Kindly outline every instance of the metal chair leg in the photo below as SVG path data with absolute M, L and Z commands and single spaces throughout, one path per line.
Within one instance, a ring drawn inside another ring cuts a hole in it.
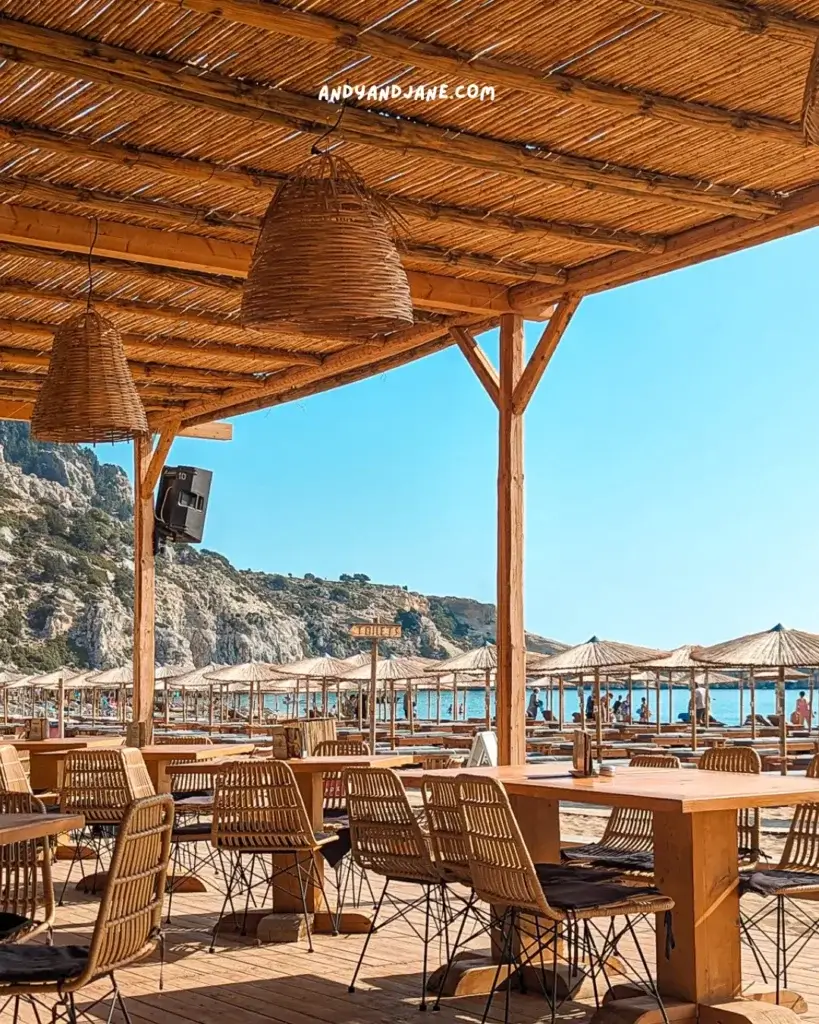
M 385 883 L 380 897 L 376 906 L 371 925 L 364 942 L 360 956 L 355 969 L 354 974 L 348 989 L 349 993 L 355 993 L 355 984 L 361 967 L 371 938 L 377 927 L 377 920 L 390 883 L 388 879 Z

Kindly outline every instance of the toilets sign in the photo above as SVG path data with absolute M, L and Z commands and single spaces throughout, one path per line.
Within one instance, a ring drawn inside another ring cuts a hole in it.
M 350 626 L 350 635 L 355 638 L 376 640 L 381 639 L 400 639 L 402 636 L 402 628 L 399 624 L 385 623 L 356 623 Z

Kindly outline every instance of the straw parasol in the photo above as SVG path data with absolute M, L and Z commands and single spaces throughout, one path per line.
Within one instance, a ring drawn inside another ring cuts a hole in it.
M 440 705 L 441 699 L 440 682 L 442 676 L 453 674 L 453 720 L 457 720 L 458 702 L 458 674 L 471 675 L 483 675 L 485 687 L 485 721 L 487 729 L 491 728 L 491 689 L 492 679 L 497 667 L 497 646 L 487 642 L 481 646 L 454 656 L 431 666 L 426 669 L 427 673 L 436 675 L 438 680 L 437 691 L 437 715 L 440 722 Z
M 186 703 L 185 699 L 187 692 L 192 691 L 196 694 L 200 692 L 207 692 L 209 696 L 209 724 L 212 728 L 214 724 L 214 689 L 216 685 L 222 685 L 209 678 L 211 674 L 228 666 L 218 663 L 210 663 L 201 667 L 187 670 L 181 674 L 173 676 L 164 675 L 164 721 L 167 726 L 170 721 L 170 690 L 169 683 L 173 679 L 174 689 L 179 689 L 182 694 L 183 722 L 186 717 Z M 195 717 L 198 722 L 198 708 L 195 708 Z M 198 705 L 198 695 L 194 703 Z
M 353 667 L 358 667 L 359 662 L 352 666 L 349 659 L 339 659 L 327 654 L 308 658 L 283 666 L 289 676 L 295 677 L 297 690 L 296 697 L 296 704 L 298 708 L 298 678 L 304 678 L 306 687 L 305 698 L 305 708 L 309 714 L 309 686 L 310 680 L 317 680 L 321 682 L 323 714 L 327 714 L 327 685 L 329 680 L 337 680 Z M 369 663 L 370 659 L 369 655 L 364 655 L 364 663 Z M 355 655 L 356 660 L 361 656 Z
M 586 724 L 582 695 L 582 678 L 585 671 L 592 670 L 594 675 L 594 695 L 597 711 L 595 718 L 598 763 L 602 758 L 602 721 L 600 691 L 600 676 L 601 670 L 639 664 L 664 656 L 669 653 L 654 649 L 612 641 L 601 640 L 596 636 L 592 636 L 588 641 L 551 656 L 539 663 L 550 670 L 563 670 L 581 675 L 579 687 L 581 726 L 585 732 Z
M 350 669 L 344 676 L 344 680 L 371 680 L 371 685 L 369 715 L 371 723 L 371 731 L 374 731 L 377 712 L 375 691 L 379 682 L 389 684 L 390 698 L 390 740 L 394 743 L 395 735 L 395 682 L 404 682 L 408 683 L 408 708 L 410 731 L 414 732 L 414 714 L 410 680 L 424 678 L 426 668 L 430 665 L 428 659 L 408 657 L 387 657 L 376 660 L 374 674 L 372 662 Z M 361 718 L 362 703 L 359 696 L 359 713 Z
M 254 699 L 253 701 L 254 687 L 258 695 L 258 703 L 259 721 L 262 721 L 262 686 L 266 683 L 280 681 L 289 678 L 283 666 L 260 662 L 251 661 L 222 667 L 206 674 L 205 678 L 218 682 L 247 684 L 250 693 L 249 712 L 249 723 L 253 722 Z
M 710 722 L 710 702 L 708 684 L 708 665 L 693 658 L 692 653 L 697 649 L 697 645 L 684 645 L 673 650 L 665 657 L 646 662 L 644 667 L 657 670 L 657 723 L 659 732 L 660 702 L 659 673 L 663 670 L 668 671 L 669 711 L 669 722 L 671 718 L 672 696 L 672 682 L 675 673 L 687 673 L 689 677 L 689 686 L 690 692 L 692 749 L 697 750 L 697 719 L 695 703 L 695 693 L 696 687 L 695 672 L 705 670 L 706 710 L 706 722 Z
M 790 668 L 819 667 L 819 635 L 786 628 L 780 623 L 768 630 L 740 637 L 711 647 L 695 649 L 691 656 L 697 661 L 726 666 L 777 669 L 777 698 L 779 719 L 781 771 L 783 775 L 787 773 L 787 726 L 785 702 L 785 683 L 786 671 Z

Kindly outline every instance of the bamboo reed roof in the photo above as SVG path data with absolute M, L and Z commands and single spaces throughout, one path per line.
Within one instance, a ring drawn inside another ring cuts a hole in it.
M 702 659 L 696 659 L 692 656 L 692 652 L 699 649 L 698 645 L 684 645 L 672 651 L 668 656 L 644 663 L 642 667 L 669 670 L 687 670 L 692 668 L 699 669 L 705 667 Z
M 700 648 L 695 651 L 695 657 L 712 663 L 745 667 L 757 666 L 771 668 L 786 667 L 819 667 L 819 635 L 787 628 L 779 623 L 769 630 L 745 636 L 706 648 Z
M 424 677 L 426 668 L 430 664 L 429 659 L 409 657 L 388 657 L 386 658 L 379 658 L 376 664 L 376 680 L 381 681 L 419 679 Z M 344 675 L 344 680 L 366 680 L 371 678 L 371 665 L 365 664 L 348 670 Z
M 334 679 L 344 675 L 353 667 L 358 667 L 346 660 L 335 658 L 329 655 L 321 655 L 281 666 L 281 670 L 291 677 L 306 677 L 310 679 Z
M 806 81 L 819 31 L 819 0 L 494 0 L 422 0 L 315 0 L 309 6 L 289 0 L 0 0 L 0 416 L 27 419 L 45 371 L 53 327 L 81 308 L 87 292 L 86 253 L 95 234 L 94 289 L 98 310 L 117 324 L 152 424 L 188 427 L 325 390 L 437 351 L 511 312 L 546 320 L 562 296 L 594 293 L 819 224 L 819 115 Z M 263 211 L 276 187 L 330 128 L 322 144 L 338 149 L 372 189 L 387 199 L 402 219 L 398 237 L 416 309 L 414 327 L 363 343 L 243 330 L 238 321 L 240 290 Z M 346 84 L 396 90 L 335 103 L 318 99 L 321 90 Z M 495 88 L 495 100 L 455 97 L 456 89 L 472 84 Z M 444 86 L 450 98 L 426 103 L 408 88 Z

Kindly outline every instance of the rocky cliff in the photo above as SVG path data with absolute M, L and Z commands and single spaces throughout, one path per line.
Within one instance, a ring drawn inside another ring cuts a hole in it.
M 31 671 L 48 670 L 64 664 L 105 668 L 130 660 L 133 589 L 132 507 L 129 481 L 118 467 L 100 463 L 90 449 L 33 443 L 24 424 L 0 422 L 0 664 Z M 325 580 L 309 574 L 303 578 L 235 569 L 223 555 L 182 545 L 171 545 L 157 560 L 157 661 L 164 664 L 230 663 L 248 660 L 288 661 L 323 651 L 343 656 L 359 649 L 347 634 L 350 622 L 374 618 L 402 622 L 405 638 L 390 645 L 393 651 L 441 658 L 494 636 L 494 606 L 462 598 L 428 597 L 397 586 L 375 584 L 362 574 L 344 575 L 338 580 Z M 563 646 L 532 634 L 529 647 L 548 653 Z

